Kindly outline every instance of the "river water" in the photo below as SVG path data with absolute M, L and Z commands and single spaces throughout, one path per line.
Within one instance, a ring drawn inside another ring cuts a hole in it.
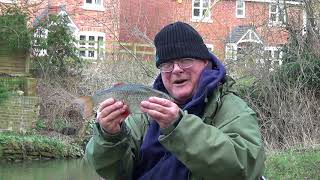
M 0 180 L 100 180 L 99 176 L 89 167 L 85 165 L 81 159 L 77 159 L 73 160 L 59 160 L 37 161 L 30 161 L 14 163 L 0 163 Z

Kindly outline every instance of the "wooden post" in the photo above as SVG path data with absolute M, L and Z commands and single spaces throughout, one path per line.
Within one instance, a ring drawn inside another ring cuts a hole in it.
M 135 43 L 133 43 L 133 53 L 136 57 L 137 53 L 137 44 Z

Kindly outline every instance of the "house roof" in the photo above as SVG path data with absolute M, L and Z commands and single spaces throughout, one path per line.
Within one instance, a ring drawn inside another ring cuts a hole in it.
M 57 14 L 61 11 L 65 11 L 65 7 L 63 6 L 48 6 L 37 16 L 36 16 L 32 24 L 33 26 L 34 27 L 38 25 L 41 21 L 45 21 L 44 20 L 48 15 L 53 14 Z
M 260 36 L 258 34 L 255 29 L 257 29 L 254 26 L 250 25 L 239 25 L 241 26 L 236 26 L 231 32 L 226 39 L 226 43 L 237 43 L 241 40 L 243 39 L 244 35 L 245 35 L 250 31 L 254 33 L 257 38 L 262 43 Z
M 36 27 L 40 22 L 46 20 L 44 19 L 48 17 L 48 15 L 57 14 L 63 14 L 67 15 L 70 21 L 69 26 L 74 31 L 78 31 L 78 27 L 77 26 L 70 17 L 66 11 L 66 7 L 64 6 L 48 6 L 48 7 L 43 10 L 45 11 L 43 11 L 37 16 L 32 24 L 33 27 Z

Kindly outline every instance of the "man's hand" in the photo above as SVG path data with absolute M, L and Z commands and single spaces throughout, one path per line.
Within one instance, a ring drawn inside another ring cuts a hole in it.
M 120 101 L 116 101 L 112 98 L 109 98 L 102 102 L 99 107 L 97 115 L 97 121 L 100 125 L 107 133 L 112 134 L 116 134 L 120 132 L 121 128 L 121 124 L 125 119 L 128 115 L 128 106 L 124 104 Z
M 155 97 L 151 97 L 147 100 L 141 102 L 140 107 L 141 111 L 148 114 L 149 116 L 159 124 L 160 128 L 167 128 L 177 120 L 180 118 L 180 109 L 177 104 L 169 100 L 162 98 Z

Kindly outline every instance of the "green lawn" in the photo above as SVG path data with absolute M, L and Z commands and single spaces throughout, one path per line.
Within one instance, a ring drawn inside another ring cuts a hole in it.
M 312 150 L 291 150 L 284 152 L 280 152 L 268 153 L 267 156 L 265 176 L 269 179 L 277 179 L 281 180 L 286 179 L 300 179 L 298 180 L 307 179 L 311 179 L 320 180 L 320 149 L 314 149 Z

